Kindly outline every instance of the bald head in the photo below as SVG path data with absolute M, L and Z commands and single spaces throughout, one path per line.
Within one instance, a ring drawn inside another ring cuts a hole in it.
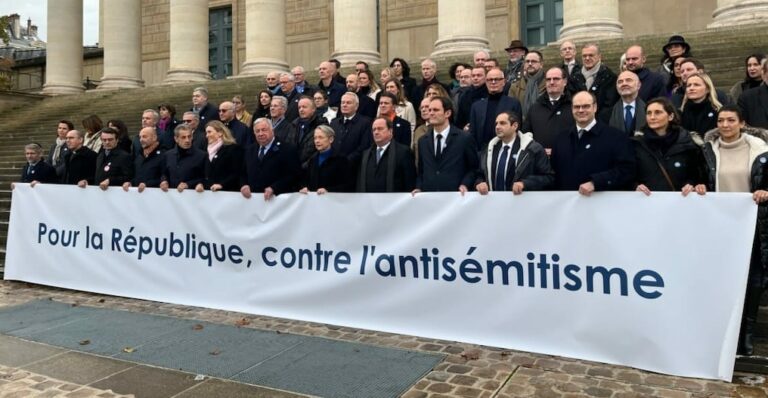
M 219 117 L 222 122 L 227 123 L 234 119 L 235 115 L 235 108 L 233 103 L 229 101 L 223 101 L 219 106 Z
M 624 101 L 628 103 L 634 101 L 637 97 L 641 83 L 637 75 L 631 71 L 625 71 L 618 74 L 616 85 L 618 93 L 619 93 Z
M 636 72 L 643 68 L 646 61 L 646 57 L 642 47 L 637 45 L 635 45 L 628 48 L 625 54 L 627 68 L 628 70 Z

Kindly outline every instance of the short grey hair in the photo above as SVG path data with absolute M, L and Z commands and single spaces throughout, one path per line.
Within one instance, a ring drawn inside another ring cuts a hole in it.
M 330 126 L 323 124 L 322 125 L 318 125 L 315 130 L 319 130 L 329 138 L 334 138 L 335 136 L 335 132 Z
M 159 113 L 154 109 L 145 109 L 142 113 L 142 115 L 146 113 L 150 113 L 152 114 L 155 121 L 155 122 L 159 121 L 160 117 Z
M 41 145 L 37 143 L 31 143 L 24 146 L 25 150 L 32 150 L 36 152 L 37 153 L 42 153 L 43 151 L 43 149 Z
M 288 102 L 286 97 L 282 96 L 273 96 L 272 99 L 272 101 L 278 101 L 283 108 L 287 109 Z
M 295 82 L 295 77 L 290 73 L 285 72 L 280 74 L 280 78 L 285 77 L 287 77 L 288 78 L 290 82 Z
M 209 93 L 208 92 L 207 88 L 203 86 L 198 86 L 200 87 L 196 87 L 193 91 L 193 95 L 195 92 L 199 92 L 203 97 L 208 98 Z

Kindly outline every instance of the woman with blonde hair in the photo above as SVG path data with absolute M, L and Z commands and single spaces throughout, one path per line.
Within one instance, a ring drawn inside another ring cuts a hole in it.
M 716 114 L 723 105 L 718 101 L 716 91 L 713 83 L 711 79 L 707 74 L 699 73 L 695 73 L 686 80 L 685 94 L 681 106 L 681 123 L 683 127 L 689 131 L 694 131 L 702 134 L 718 126 Z
M 239 177 L 243 162 L 243 149 L 237 144 L 230 131 L 222 122 L 215 120 L 207 123 L 205 131 L 206 133 L 208 155 L 206 159 L 204 180 L 195 187 L 196 192 L 202 192 L 206 189 L 216 192 L 220 190 L 229 191 L 239 191 Z
M 413 132 L 416 126 L 416 115 L 415 110 L 411 102 L 408 101 L 407 97 L 403 91 L 403 88 L 399 80 L 395 79 L 390 79 L 384 83 L 384 87 L 385 91 L 395 95 L 397 98 L 396 111 L 396 115 L 408 121 L 411 125 L 411 131 Z
M 375 101 L 377 99 L 377 95 L 381 92 L 381 88 L 375 80 L 373 74 L 369 70 L 365 70 L 358 73 L 359 93 L 366 95 L 370 98 Z
M 252 116 L 246 109 L 246 103 L 241 95 L 234 95 L 232 101 L 235 108 L 235 117 L 241 122 L 247 126 L 250 126 L 252 120 Z

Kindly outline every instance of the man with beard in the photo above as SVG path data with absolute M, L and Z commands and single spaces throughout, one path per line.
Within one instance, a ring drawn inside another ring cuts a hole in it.
M 530 106 L 534 103 L 539 96 L 545 92 L 545 87 L 543 67 L 543 55 L 539 52 L 534 50 L 525 55 L 525 70 L 522 78 L 518 80 L 510 86 L 508 95 L 515 98 L 521 103 L 523 115 L 526 115 Z
M 505 73 L 508 82 L 510 85 L 523 77 L 523 64 L 524 58 L 529 52 L 528 48 L 519 40 L 512 40 L 509 46 L 504 50 L 508 53 L 509 61 Z
M 150 187 L 156 188 L 159 187 L 165 162 L 164 151 L 159 145 L 156 132 L 154 128 L 145 127 L 141 129 L 138 136 L 142 150 L 142 152 L 134 157 L 134 173 L 132 181 L 123 183 L 123 190 L 127 191 L 132 186 L 138 187 L 139 193 L 143 192 L 145 188 Z

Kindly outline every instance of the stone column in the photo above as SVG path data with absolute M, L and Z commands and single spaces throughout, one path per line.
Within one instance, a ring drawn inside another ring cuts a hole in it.
M 343 66 L 352 66 L 358 61 L 364 61 L 370 64 L 380 64 L 381 60 L 377 47 L 377 17 L 375 0 L 335 0 L 333 9 L 334 31 L 334 52 L 331 57 L 339 60 Z
M 104 1 L 103 20 L 105 27 L 103 34 L 103 42 L 104 53 L 103 62 L 104 72 L 99 89 L 134 88 L 143 87 L 141 60 L 141 0 L 123 0 L 121 1 Z
M 83 7 L 82 0 L 58 0 L 47 2 L 47 12 L 48 38 L 46 56 L 46 81 L 42 93 L 55 95 L 60 94 L 76 94 L 84 92 L 83 82 Z
M 272 71 L 287 71 L 285 28 L 286 24 L 285 5 L 284 0 L 246 0 L 246 42 L 245 61 L 242 66 L 239 76 L 245 76 L 262 75 Z
M 432 56 L 440 56 L 460 54 L 470 54 L 482 49 L 488 49 L 489 42 L 486 36 L 486 28 L 485 1 L 465 1 L 459 6 L 451 1 L 438 1 L 438 36 Z
M 560 40 L 587 40 L 607 38 L 616 38 L 623 37 L 623 26 L 619 21 L 619 0 L 564 0 L 563 4 L 564 24 L 560 31 Z
M 717 7 L 713 13 L 713 22 L 708 25 L 708 28 L 712 28 L 759 23 L 765 23 L 768 19 L 768 1 L 764 0 L 717 0 Z
M 169 68 L 165 81 L 169 83 L 199 81 L 209 80 L 211 76 L 208 69 L 209 43 L 209 17 L 208 0 L 170 0 L 170 49 Z

